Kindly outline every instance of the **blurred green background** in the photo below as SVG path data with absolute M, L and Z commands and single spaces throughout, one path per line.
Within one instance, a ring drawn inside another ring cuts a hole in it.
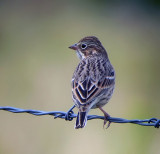
M 155 117 L 160 118 L 160 59 L 160 0 L 123 1 L 109 0 L 74 0 L 47 1 L 37 0 L 27 1 L 23 0 L 9 1 L 0 0 L 0 5 L 0 106 L 11 106 L 26 109 L 32 109 L 48 111 L 67 111 L 73 104 L 71 97 L 71 87 L 70 83 L 73 72 L 79 61 L 74 52 L 67 48 L 85 36 L 92 35 L 97 36 L 107 50 L 111 61 L 116 71 L 116 88 L 113 96 L 110 101 L 104 108 L 111 116 L 132 119 L 145 119 Z M 59 119 L 54 120 L 51 116 L 43 116 L 39 117 L 27 114 L 15 114 L 3 111 L 0 111 L 0 154 L 51 154 L 55 153 L 78 154 L 84 153 L 101 154 L 159 154 L 160 148 L 160 130 L 150 127 L 146 127 L 130 124 L 112 124 L 109 129 L 103 130 L 103 120 L 94 120 L 88 121 L 87 126 L 81 130 L 74 130 L 75 119 L 71 122 L 67 122 L 63 120 Z M 99 110 L 92 110 L 90 114 L 104 115 Z M 77 109 L 73 110 L 77 113 Z

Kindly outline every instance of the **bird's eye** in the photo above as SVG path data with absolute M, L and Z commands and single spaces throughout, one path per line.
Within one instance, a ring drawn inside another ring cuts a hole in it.
M 88 46 L 86 44 L 82 44 L 81 47 L 83 49 L 84 49 Z

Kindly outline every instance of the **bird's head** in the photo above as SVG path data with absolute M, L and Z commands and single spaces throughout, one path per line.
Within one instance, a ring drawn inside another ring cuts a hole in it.
M 89 37 L 85 37 L 82 39 L 77 43 L 69 47 L 71 49 L 76 50 L 78 56 L 80 60 L 81 60 L 88 57 L 89 56 L 107 56 L 107 54 L 104 48 L 98 38 L 94 36 L 87 36 Z

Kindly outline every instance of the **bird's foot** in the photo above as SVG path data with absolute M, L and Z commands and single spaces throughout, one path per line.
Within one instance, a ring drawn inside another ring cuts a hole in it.
M 71 117 L 71 114 L 75 113 L 72 111 L 75 107 L 75 105 L 73 105 L 67 112 L 65 116 L 65 120 L 68 121 L 66 120 L 72 121 L 73 119 L 73 117 Z
M 106 123 L 107 125 L 106 129 L 109 128 L 109 127 L 111 123 L 108 119 L 110 116 L 110 114 L 109 116 L 107 112 L 107 117 L 104 113 L 104 123 L 103 128 L 105 128 Z M 108 125 L 107 123 L 108 121 Z
M 103 128 L 105 128 L 106 123 L 107 125 L 106 129 L 109 128 L 109 127 L 111 123 L 108 119 L 109 119 L 110 115 L 100 107 L 98 108 L 103 112 L 104 116 L 104 123 Z M 108 125 L 107 123 L 108 121 Z

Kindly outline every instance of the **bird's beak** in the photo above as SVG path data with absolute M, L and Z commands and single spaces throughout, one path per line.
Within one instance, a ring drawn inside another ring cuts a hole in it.
M 75 50 L 79 49 L 78 48 L 77 44 L 75 44 L 71 46 L 68 48 Z

